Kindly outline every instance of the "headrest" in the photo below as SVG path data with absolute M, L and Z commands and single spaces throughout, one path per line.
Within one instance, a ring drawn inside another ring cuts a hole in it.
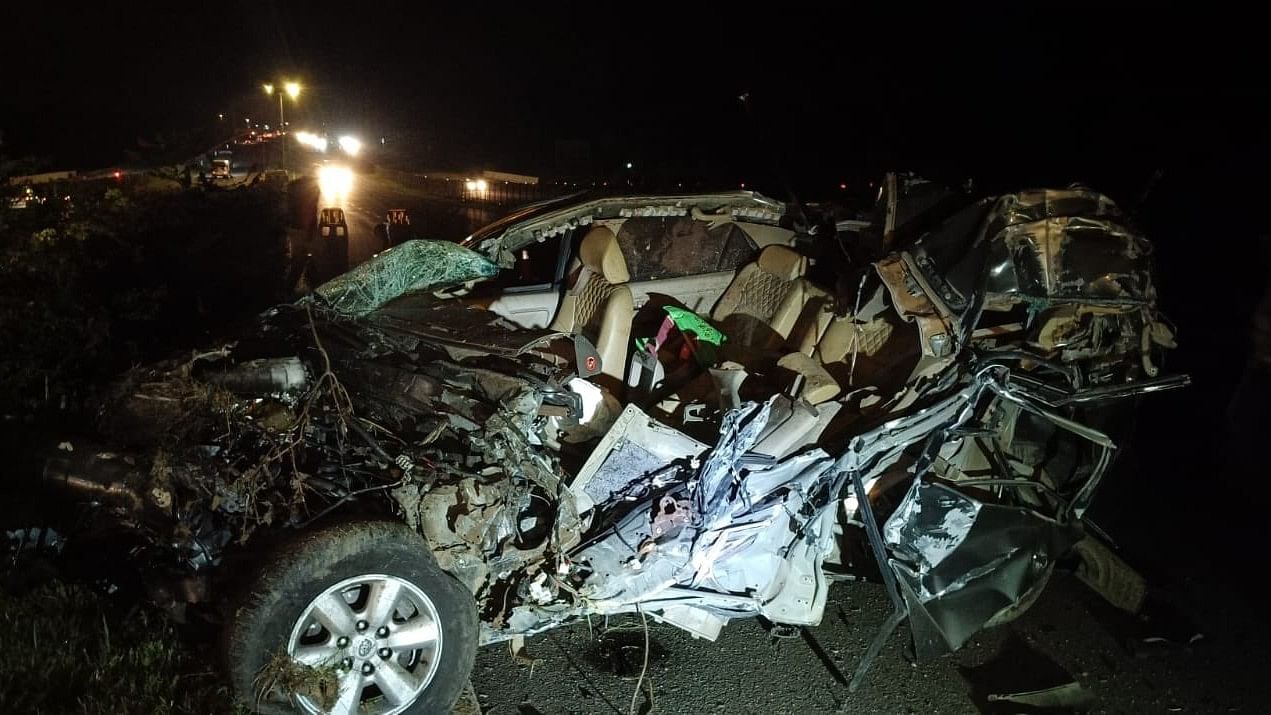
M 807 269 L 807 258 L 786 246 L 776 244 L 768 246 L 762 250 L 757 260 L 758 267 L 768 273 L 774 274 L 784 280 L 792 280 L 803 276 Z
M 628 282 L 630 278 L 625 261 L 613 232 L 605 226 L 595 226 L 583 237 L 579 251 L 579 256 L 583 266 L 594 272 L 601 274 L 610 284 L 620 284 Z

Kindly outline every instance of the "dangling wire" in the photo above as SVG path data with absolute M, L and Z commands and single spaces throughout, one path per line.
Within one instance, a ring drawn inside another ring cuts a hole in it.
M 636 610 L 640 614 L 644 633 L 644 649 L 642 669 L 632 696 L 629 708 L 629 715 L 636 715 L 636 706 L 639 693 L 648 668 L 649 650 L 649 631 L 646 617 L 640 605 L 636 603 Z
M 852 357 L 849 369 L 848 383 L 849 387 L 854 386 L 854 372 L 859 351 L 860 338 L 862 331 L 861 325 L 858 317 L 865 283 L 868 276 L 868 272 L 863 272 L 858 287 L 855 303 L 851 317 L 853 330 L 851 343 Z

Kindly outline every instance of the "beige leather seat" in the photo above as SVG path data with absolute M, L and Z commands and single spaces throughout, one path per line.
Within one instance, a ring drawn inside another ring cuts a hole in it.
M 774 348 L 783 343 L 797 323 L 805 302 L 805 283 L 800 280 L 807 270 L 808 259 L 787 246 L 772 245 L 763 249 L 756 261 L 743 267 L 720 298 L 711 314 L 712 319 L 721 325 L 730 342 L 735 346 Z
M 798 296 L 803 302 L 794 324 L 787 336 L 788 345 L 806 355 L 811 356 L 834 318 L 834 297 L 827 291 L 823 290 L 806 279 L 800 279 L 802 293 Z
M 880 316 L 868 321 L 857 322 L 850 316 L 835 316 L 827 327 L 817 346 L 817 355 L 823 363 L 828 364 L 851 361 L 853 352 L 857 354 L 858 358 L 862 355 L 872 357 L 878 354 L 893 332 L 893 326 Z
M 850 316 L 835 317 L 825 331 L 817 346 L 815 356 L 825 368 L 845 389 L 868 386 L 886 390 L 899 385 L 909 373 L 921 356 L 918 342 L 912 339 L 910 331 L 902 330 L 897 332 L 896 325 L 881 313 L 867 314 L 857 321 Z
M 724 347 L 730 357 L 743 364 L 772 361 L 779 367 L 804 378 L 799 396 L 815 405 L 833 398 L 840 390 L 839 385 L 811 356 L 821 335 L 830 322 L 833 297 L 804 278 L 808 265 L 808 259 L 784 245 L 770 245 L 763 250 L 755 262 L 743 267 L 717 303 L 711 315 L 728 337 Z
M 722 326 L 734 344 L 770 349 L 782 344 L 810 356 L 827 328 L 833 315 L 833 297 L 803 277 L 807 267 L 807 258 L 785 246 L 775 245 L 764 249 L 756 262 L 743 267 L 718 302 L 711 317 Z
M 565 332 L 581 333 L 594 343 L 601 358 L 603 373 L 622 381 L 627 365 L 631 326 L 635 314 L 631 290 L 626 284 L 630 279 L 626 263 L 613 232 L 605 226 L 595 226 L 587 233 L 580 244 L 579 257 L 582 267 L 577 282 L 567 293 L 552 328 Z

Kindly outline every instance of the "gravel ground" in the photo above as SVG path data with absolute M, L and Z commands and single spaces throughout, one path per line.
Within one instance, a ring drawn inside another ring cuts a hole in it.
M 755 620 L 737 621 L 726 627 L 716 643 L 697 640 L 670 626 L 649 623 L 653 713 L 961 713 L 978 711 L 960 669 L 991 662 L 1014 634 L 1062 666 L 1093 694 L 1092 712 L 1125 713 L 1184 712 L 1265 712 L 1266 630 L 1240 598 L 1216 583 L 1187 587 L 1182 606 L 1197 619 L 1207 637 L 1194 645 L 1134 656 L 1123 644 L 1131 620 L 1107 606 L 1072 577 L 1057 574 L 1035 606 L 1016 622 L 982 633 L 959 652 L 922 665 L 911 665 L 904 652 L 908 637 L 905 625 L 890 639 L 859 692 L 849 693 L 802 638 L 772 640 Z M 641 662 L 644 636 L 639 619 L 623 618 L 604 642 L 592 637 L 585 623 L 530 639 L 527 650 L 538 661 L 532 666 L 512 658 L 506 647 L 492 646 L 479 652 L 473 680 L 485 714 L 628 713 Z M 822 625 L 808 630 L 846 680 L 890 608 L 882 587 L 849 582 L 833 588 Z M 612 658 L 612 641 L 621 641 L 624 658 Z M 640 697 L 636 712 L 649 711 Z

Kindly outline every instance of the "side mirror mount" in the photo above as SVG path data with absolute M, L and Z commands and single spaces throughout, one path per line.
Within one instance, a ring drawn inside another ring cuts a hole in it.
M 440 299 L 446 299 L 463 297 L 471 292 L 478 281 L 476 280 L 467 281 L 460 285 L 433 291 L 433 295 Z

